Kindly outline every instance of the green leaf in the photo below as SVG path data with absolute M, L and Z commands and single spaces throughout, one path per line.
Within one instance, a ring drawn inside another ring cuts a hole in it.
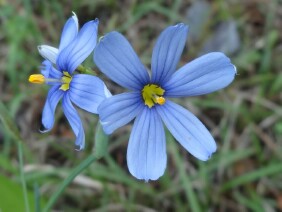
M 109 137 L 109 136 L 105 134 L 100 123 L 98 121 L 96 128 L 95 140 L 94 151 L 95 156 L 99 159 L 100 158 L 104 156 L 107 152 Z
M 20 169 L 20 173 L 22 185 L 22 189 L 24 200 L 25 211 L 30 211 L 29 205 L 29 199 L 26 184 L 25 177 L 23 169 L 24 164 L 23 161 L 23 145 L 22 145 L 24 142 L 22 140 L 18 129 L 14 123 L 12 118 L 9 113 L 9 112 L 5 106 L 1 101 L 0 104 L 0 120 L 6 128 L 7 130 L 14 138 L 18 143 L 18 152 Z M 12 193 L 10 197 L 18 196 L 19 195 L 14 195 Z M 12 185 L 8 183 L 7 185 L 10 186 Z M 4 190 L 0 188 L 1 192 L 2 191 Z M 9 203 L 9 204 L 5 206 L 8 206 L 11 203 L 7 202 Z M 1 204 L 1 200 L 0 202 Z
M 14 182 L 2 175 L 0 175 L 0 185 L 1 195 L 2 193 L 0 200 L 0 211 L 12 211 L 22 211 L 25 207 L 25 202 L 23 194 L 21 185 L 15 182 Z M 31 192 L 28 192 L 27 196 L 29 204 L 30 205 L 35 205 L 33 195 Z

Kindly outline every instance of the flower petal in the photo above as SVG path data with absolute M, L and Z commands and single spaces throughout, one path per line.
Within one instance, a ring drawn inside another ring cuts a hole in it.
M 41 70 L 41 74 L 44 75 L 45 78 L 47 78 L 60 79 L 63 75 L 64 74 L 53 67 L 51 62 L 47 60 L 46 60 L 42 62 Z
M 131 46 L 124 36 L 117 32 L 110 32 L 101 39 L 94 51 L 94 60 L 96 64 L 103 73 L 112 80 L 122 86 L 131 90 L 139 90 L 149 81 L 149 77 L 148 73 Z
M 187 37 L 188 30 L 188 26 L 181 23 L 174 26 L 170 26 L 163 31 L 159 37 L 155 45 L 152 56 L 152 82 L 154 83 L 161 84 L 167 81 L 176 70 L 176 67 L 179 61 L 184 48 Z
M 78 19 L 75 13 L 73 11 L 73 16 L 67 20 L 67 21 L 64 26 L 61 36 L 60 44 L 59 47 L 59 51 L 60 51 L 66 47 L 74 40 L 78 33 L 79 24 L 78 23 Z
M 45 129 L 41 130 L 42 133 L 47 132 L 51 130 L 54 124 L 54 116 L 56 107 L 63 95 L 63 91 L 61 90 L 59 90 L 60 85 L 56 85 L 52 87 L 51 87 L 48 93 L 46 101 L 43 109 L 42 118 L 42 124 L 44 128 Z
M 84 149 L 85 143 L 85 136 L 83 126 L 80 118 L 78 113 L 73 106 L 70 100 L 69 94 L 70 93 L 66 92 L 63 98 L 63 105 L 62 103 L 64 113 L 70 125 L 73 130 L 76 137 L 75 145 L 79 147 L 78 148 L 77 150 L 81 150 Z
M 48 60 L 54 64 L 56 63 L 56 61 L 58 54 L 59 50 L 56 48 L 51 46 L 45 45 L 40 45 L 39 47 L 38 45 L 38 50 L 40 54 L 44 59 Z
M 184 108 L 168 100 L 167 100 L 165 104 L 161 106 L 157 107 L 157 111 L 161 117 L 168 129 L 179 143 L 189 152 L 200 160 L 204 161 L 208 160 L 212 153 L 216 151 L 216 144 L 213 138 L 209 132 L 206 128 L 197 117 Z
M 130 173 L 138 179 L 144 179 L 145 181 L 152 180 L 156 180 L 163 175 L 165 170 L 167 161 L 165 136 L 164 129 L 161 119 L 157 113 L 155 108 L 151 108 L 145 107 L 143 111 L 138 115 L 134 123 L 132 131 L 130 136 L 127 153 L 127 162 Z
M 109 92 L 102 80 L 97 77 L 89 75 L 83 74 L 77 74 L 72 77 L 72 79 L 70 85 L 69 94 L 70 100 L 74 103 L 79 107 L 89 112 L 96 113 L 97 115 L 97 109 L 100 103 L 111 94 Z
M 141 101 L 140 93 L 138 92 L 134 92 L 130 93 L 125 93 L 116 95 L 104 100 L 100 105 L 98 108 L 98 112 L 100 117 L 101 123 L 105 132 L 105 133 L 110 134 L 114 131 L 120 127 L 121 127 L 128 123 L 137 116 L 144 106 L 144 105 Z
M 233 80 L 235 76 L 236 72 L 236 68 L 230 61 L 230 59 L 223 54 L 218 52 L 213 52 L 200 57 L 187 64 L 178 70 L 164 86 L 166 96 L 172 97 L 195 96 L 210 93 L 223 88 L 230 84 Z
M 98 19 L 93 20 L 95 21 L 90 21 L 88 22 L 83 26 L 78 34 L 74 40 L 65 48 L 60 52 L 58 57 L 57 60 L 57 65 L 60 71 L 68 71 L 71 76 L 73 72 L 87 57 L 88 57 L 95 47 L 96 45 L 97 39 L 98 23 L 99 23 Z

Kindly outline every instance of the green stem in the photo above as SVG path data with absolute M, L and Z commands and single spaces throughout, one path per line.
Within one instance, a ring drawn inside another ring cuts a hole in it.
M 22 186 L 24 198 L 25 206 L 25 211 L 28 212 L 30 211 L 29 203 L 28 198 L 26 183 L 25 176 L 23 168 L 24 164 L 23 159 L 23 150 L 22 143 L 20 142 L 18 142 L 18 153 L 20 169 L 20 175 Z
M 72 170 L 70 174 L 57 189 L 51 197 L 48 202 L 46 206 L 43 211 L 43 212 L 47 212 L 51 210 L 51 209 L 65 189 L 74 179 L 77 175 L 78 175 L 92 163 L 97 159 L 95 155 L 90 155 L 90 156 L 85 159 L 85 160 Z
M 92 69 L 85 67 L 81 65 L 80 64 L 77 68 L 77 70 L 83 74 L 85 74 L 96 75 L 96 74 Z

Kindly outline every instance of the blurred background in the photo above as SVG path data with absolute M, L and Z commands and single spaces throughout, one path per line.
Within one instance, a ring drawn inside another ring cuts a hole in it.
M 28 84 L 28 78 L 30 74 L 38 73 L 42 59 L 37 50 L 37 45 L 44 44 L 58 46 L 61 32 L 65 22 L 75 11 L 81 24 L 99 17 L 99 36 L 116 29 L 126 36 L 145 65 L 150 68 L 151 53 L 155 42 L 161 31 L 170 25 L 183 22 L 190 26 L 188 39 L 179 66 L 207 52 L 221 51 L 228 55 L 237 68 L 238 74 L 232 84 L 225 89 L 208 95 L 178 100 L 179 103 L 194 113 L 207 127 L 213 135 L 218 145 L 218 150 L 208 162 L 201 162 L 186 152 L 169 134 L 167 140 L 168 163 L 165 174 L 159 180 L 147 183 L 135 179 L 128 171 L 126 161 L 126 151 L 131 125 L 126 126 L 116 131 L 109 139 L 108 154 L 85 169 L 64 191 L 52 207 L 53 211 L 270 211 L 282 211 L 282 38 L 282 1 L 274 0 L 216 0 L 212 1 L 202 0 L 155 0 L 120 0 L 43 1 L 37 0 L 0 0 L 0 211 L 39 211 L 43 209 L 66 177 L 80 164 L 95 151 L 94 140 L 97 117 L 84 111 L 79 111 L 84 124 L 86 135 L 86 150 L 79 152 L 74 150 L 75 138 L 59 106 L 57 109 L 55 126 L 52 131 L 46 134 L 39 134 L 42 110 L 48 89 L 47 85 Z M 124 91 L 100 74 L 114 94 Z M 99 73 L 93 64 L 91 55 L 85 63 Z

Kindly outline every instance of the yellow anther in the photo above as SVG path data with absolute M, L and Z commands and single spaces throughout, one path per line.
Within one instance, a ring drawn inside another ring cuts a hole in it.
M 148 106 L 150 108 L 156 104 L 163 105 L 165 102 L 165 97 L 164 99 L 163 95 L 165 91 L 165 90 L 160 87 L 160 86 L 153 84 L 149 84 L 145 86 L 144 87 L 142 91 L 142 95 L 144 102 L 144 104 Z
M 32 83 L 39 84 L 43 84 L 45 81 L 45 77 L 41 74 L 33 74 L 29 76 L 29 82 Z
M 163 105 L 165 102 L 166 101 L 164 97 L 156 97 L 156 102 L 161 105 Z

